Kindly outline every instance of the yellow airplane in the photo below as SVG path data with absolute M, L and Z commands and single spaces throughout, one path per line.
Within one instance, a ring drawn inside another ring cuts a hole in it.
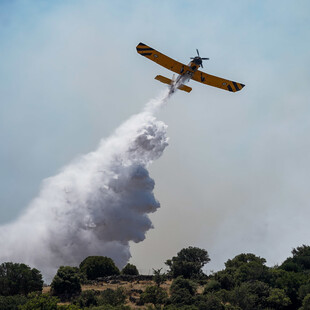
M 163 54 L 148 46 L 143 43 L 139 43 L 136 48 L 138 53 L 144 56 L 162 66 L 178 74 L 179 74 L 176 80 L 172 79 L 159 75 L 156 76 L 155 79 L 163 83 L 170 85 L 170 92 L 173 93 L 176 88 L 188 92 L 192 91 L 192 88 L 183 84 L 191 79 L 195 80 L 195 81 L 232 92 L 236 92 L 242 89 L 246 85 L 228 80 L 208 74 L 198 70 L 201 65 L 203 69 L 202 60 L 207 60 L 210 58 L 204 58 L 200 57 L 198 49 L 196 49 L 198 57 L 191 57 L 191 62 L 187 65 L 181 63 Z

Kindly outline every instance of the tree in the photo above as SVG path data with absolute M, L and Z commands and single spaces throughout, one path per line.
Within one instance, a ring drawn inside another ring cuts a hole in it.
M 42 274 L 35 268 L 31 269 L 28 265 L 16 263 L 9 262 L 5 262 L 0 265 L 0 295 L 6 296 L 20 294 L 26 295 L 31 292 L 38 291 L 42 291 L 43 285 Z
M 189 247 L 183 249 L 179 252 L 178 252 L 176 256 L 171 259 L 167 260 L 166 263 L 170 268 L 170 273 L 174 279 L 179 276 L 183 276 L 185 278 L 198 278 L 203 275 L 202 268 L 205 264 L 209 262 L 210 260 L 208 253 L 206 250 L 195 247 Z
M 286 295 L 284 290 L 283 289 L 273 288 L 275 289 L 271 289 L 270 292 L 269 296 L 267 297 L 267 301 L 270 307 L 271 307 L 278 310 L 285 309 L 289 304 L 290 306 L 291 302 L 288 296 Z
M 121 274 L 126 275 L 139 275 L 139 272 L 136 266 L 132 264 L 129 263 L 122 269 Z
M 310 310 L 310 294 L 306 295 L 304 299 L 303 298 L 302 307 L 298 310 Z
M 153 279 L 157 286 L 160 287 L 160 285 L 166 281 L 166 274 L 161 274 L 161 272 L 162 268 L 158 269 L 153 269 L 153 275 L 154 273 Z
M 244 282 L 251 281 L 258 281 L 269 282 L 270 275 L 269 268 L 265 266 L 266 260 L 253 254 L 249 253 L 245 254 L 243 253 L 238 255 L 232 259 L 229 259 L 225 264 L 225 270 L 220 271 L 215 274 L 215 278 L 220 284 L 222 289 L 230 290 Z
M 91 280 L 95 280 L 99 277 L 104 277 L 112 275 L 119 275 L 120 273 L 113 260 L 110 258 L 102 256 L 89 256 L 81 262 L 80 266 L 80 270 L 86 275 L 87 279 Z
M 146 303 L 151 303 L 155 306 L 158 305 L 163 304 L 166 302 L 168 295 L 166 291 L 162 288 L 157 286 L 147 286 L 145 290 L 141 295 L 140 299 L 143 304 Z
M 66 300 L 78 295 L 81 293 L 81 281 L 79 269 L 77 267 L 65 266 L 61 266 L 58 270 L 51 284 L 51 289 L 52 295 L 58 296 L 62 300 Z
M 287 271 L 292 271 L 296 272 L 310 270 L 310 246 L 304 245 L 301 246 L 296 248 L 294 248 L 291 252 L 293 256 L 286 259 L 281 266 L 281 268 Z
M 0 296 L 0 310 L 18 310 L 18 308 L 19 306 L 24 304 L 27 302 L 27 298 L 23 295 L 16 295 L 12 296 Z

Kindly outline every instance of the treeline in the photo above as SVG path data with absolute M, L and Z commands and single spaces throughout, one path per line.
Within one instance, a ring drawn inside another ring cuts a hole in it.
M 280 266 L 266 267 L 266 260 L 251 253 L 238 255 L 226 262 L 223 270 L 207 275 L 203 273 L 203 268 L 210 260 L 207 250 L 194 247 L 184 248 L 175 256 L 165 262 L 169 269 L 168 273 L 162 273 L 160 269 L 154 270 L 153 285 L 146 286 L 141 290 L 127 290 L 120 286 L 115 289 L 108 288 L 104 290 L 82 290 L 82 284 L 92 283 L 108 276 L 126 275 L 134 280 L 139 273 L 137 268 L 131 264 L 127 264 L 122 271 L 118 269 L 111 258 L 99 256 L 91 256 L 82 261 L 79 267 L 63 266 L 59 268 L 51 284 L 50 292 L 42 294 L 43 284 L 42 276 L 39 271 L 24 264 L 16 264 L 7 262 L 0 265 L 0 310 L 76 310 L 80 309 L 103 310 L 123 310 L 139 308 L 143 309 L 188 310 L 287 310 L 310 310 L 310 246 L 303 245 L 292 250 L 292 256 L 286 259 Z M 131 291 L 135 291 L 134 298 Z

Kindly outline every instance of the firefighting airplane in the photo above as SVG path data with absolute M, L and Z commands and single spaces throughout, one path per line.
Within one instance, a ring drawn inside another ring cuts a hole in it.
M 162 66 L 178 74 L 179 74 L 177 78 L 172 80 L 166 77 L 159 75 L 156 76 L 155 79 L 163 83 L 170 85 L 170 92 L 173 93 L 177 88 L 184 91 L 189 92 L 193 89 L 188 86 L 183 84 L 191 79 L 195 80 L 195 81 L 232 92 L 236 92 L 242 89 L 246 85 L 228 80 L 208 74 L 198 70 L 201 65 L 203 69 L 202 60 L 207 60 L 210 58 L 204 58 L 200 57 L 198 49 L 196 49 L 197 53 L 197 56 L 191 58 L 191 62 L 187 65 L 181 63 L 163 54 L 148 46 L 143 43 L 139 43 L 136 48 L 138 53 L 144 56 Z

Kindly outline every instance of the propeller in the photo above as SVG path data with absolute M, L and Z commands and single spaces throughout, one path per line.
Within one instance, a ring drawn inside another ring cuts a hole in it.
M 191 57 L 189 58 L 195 60 L 196 59 L 203 69 L 202 60 L 209 60 L 209 58 L 201 57 L 200 56 L 199 51 L 196 47 L 196 51 L 198 56 L 194 57 Z

